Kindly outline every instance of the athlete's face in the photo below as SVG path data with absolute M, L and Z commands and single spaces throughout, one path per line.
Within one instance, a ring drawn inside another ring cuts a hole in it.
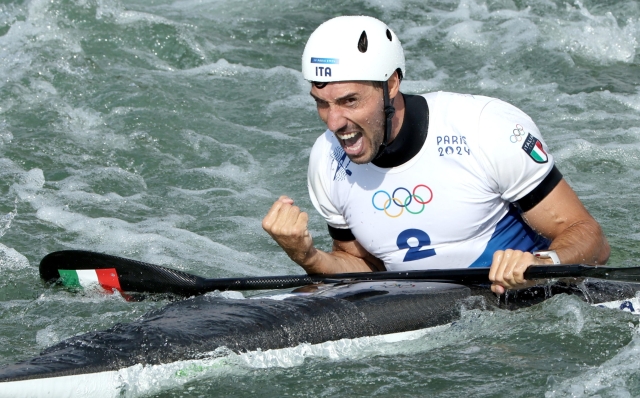
M 319 116 L 338 139 L 343 149 L 351 161 L 358 164 L 370 163 L 375 156 L 384 138 L 384 118 L 382 88 L 377 88 L 367 82 L 335 82 L 327 84 L 324 88 L 319 88 L 312 84 L 311 95 L 316 101 Z

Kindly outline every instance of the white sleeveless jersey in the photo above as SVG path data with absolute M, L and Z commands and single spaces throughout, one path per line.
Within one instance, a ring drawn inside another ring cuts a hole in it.
M 429 107 L 428 135 L 420 152 L 405 164 L 392 168 L 380 168 L 371 163 L 360 165 L 351 163 L 333 133 L 328 130 L 318 138 L 311 152 L 308 179 L 311 200 L 330 226 L 340 229 L 349 229 L 364 248 L 385 263 L 387 270 L 399 270 L 490 266 L 494 251 L 507 248 L 531 251 L 548 247 L 549 241 L 536 234 L 522 219 L 512 203 L 529 193 L 551 172 L 554 163 L 534 122 L 522 111 L 502 101 L 486 97 L 439 92 L 423 95 Z

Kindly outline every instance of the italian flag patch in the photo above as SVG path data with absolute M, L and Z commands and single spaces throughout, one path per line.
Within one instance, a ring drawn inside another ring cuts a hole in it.
M 81 287 L 87 289 L 94 289 L 98 287 L 101 287 L 108 292 L 113 292 L 113 289 L 117 289 L 118 291 L 122 291 L 116 270 L 117 269 L 112 268 L 108 269 L 64 270 L 58 269 L 63 285 L 69 287 Z
M 537 163 L 548 163 L 548 155 L 544 150 L 541 142 L 530 133 L 529 132 L 522 147 L 522 149 Z

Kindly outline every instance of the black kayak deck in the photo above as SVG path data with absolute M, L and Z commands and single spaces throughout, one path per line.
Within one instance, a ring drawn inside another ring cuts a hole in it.
M 443 283 L 413 281 L 360 282 L 335 285 L 317 285 L 296 289 L 295 296 L 277 300 L 270 298 L 228 299 L 213 295 L 204 295 L 172 303 L 161 309 L 150 312 L 134 322 L 116 325 L 107 330 L 87 333 L 67 339 L 45 350 L 38 357 L 0 368 L 0 382 L 56 377 L 116 370 L 139 364 L 155 365 L 200 358 L 222 347 L 237 352 L 276 349 L 296 346 L 303 343 L 317 344 L 328 341 L 403 332 L 446 324 L 459 319 L 462 307 L 471 308 L 479 304 L 514 309 L 535 304 L 559 293 L 576 295 L 591 303 L 619 300 L 633 297 L 640 288 L 640 284 L 574 280 L 509 293 L 498 300 L 486 286 L 466 286 Z

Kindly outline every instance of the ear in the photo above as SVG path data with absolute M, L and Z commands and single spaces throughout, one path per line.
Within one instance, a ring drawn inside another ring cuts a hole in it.
M 388 80 L 389 97 L 392 99 L 396 97 L 396 96 L 399 92 L 401 80 L 400 79 L 397 71 L 396 70 Z

